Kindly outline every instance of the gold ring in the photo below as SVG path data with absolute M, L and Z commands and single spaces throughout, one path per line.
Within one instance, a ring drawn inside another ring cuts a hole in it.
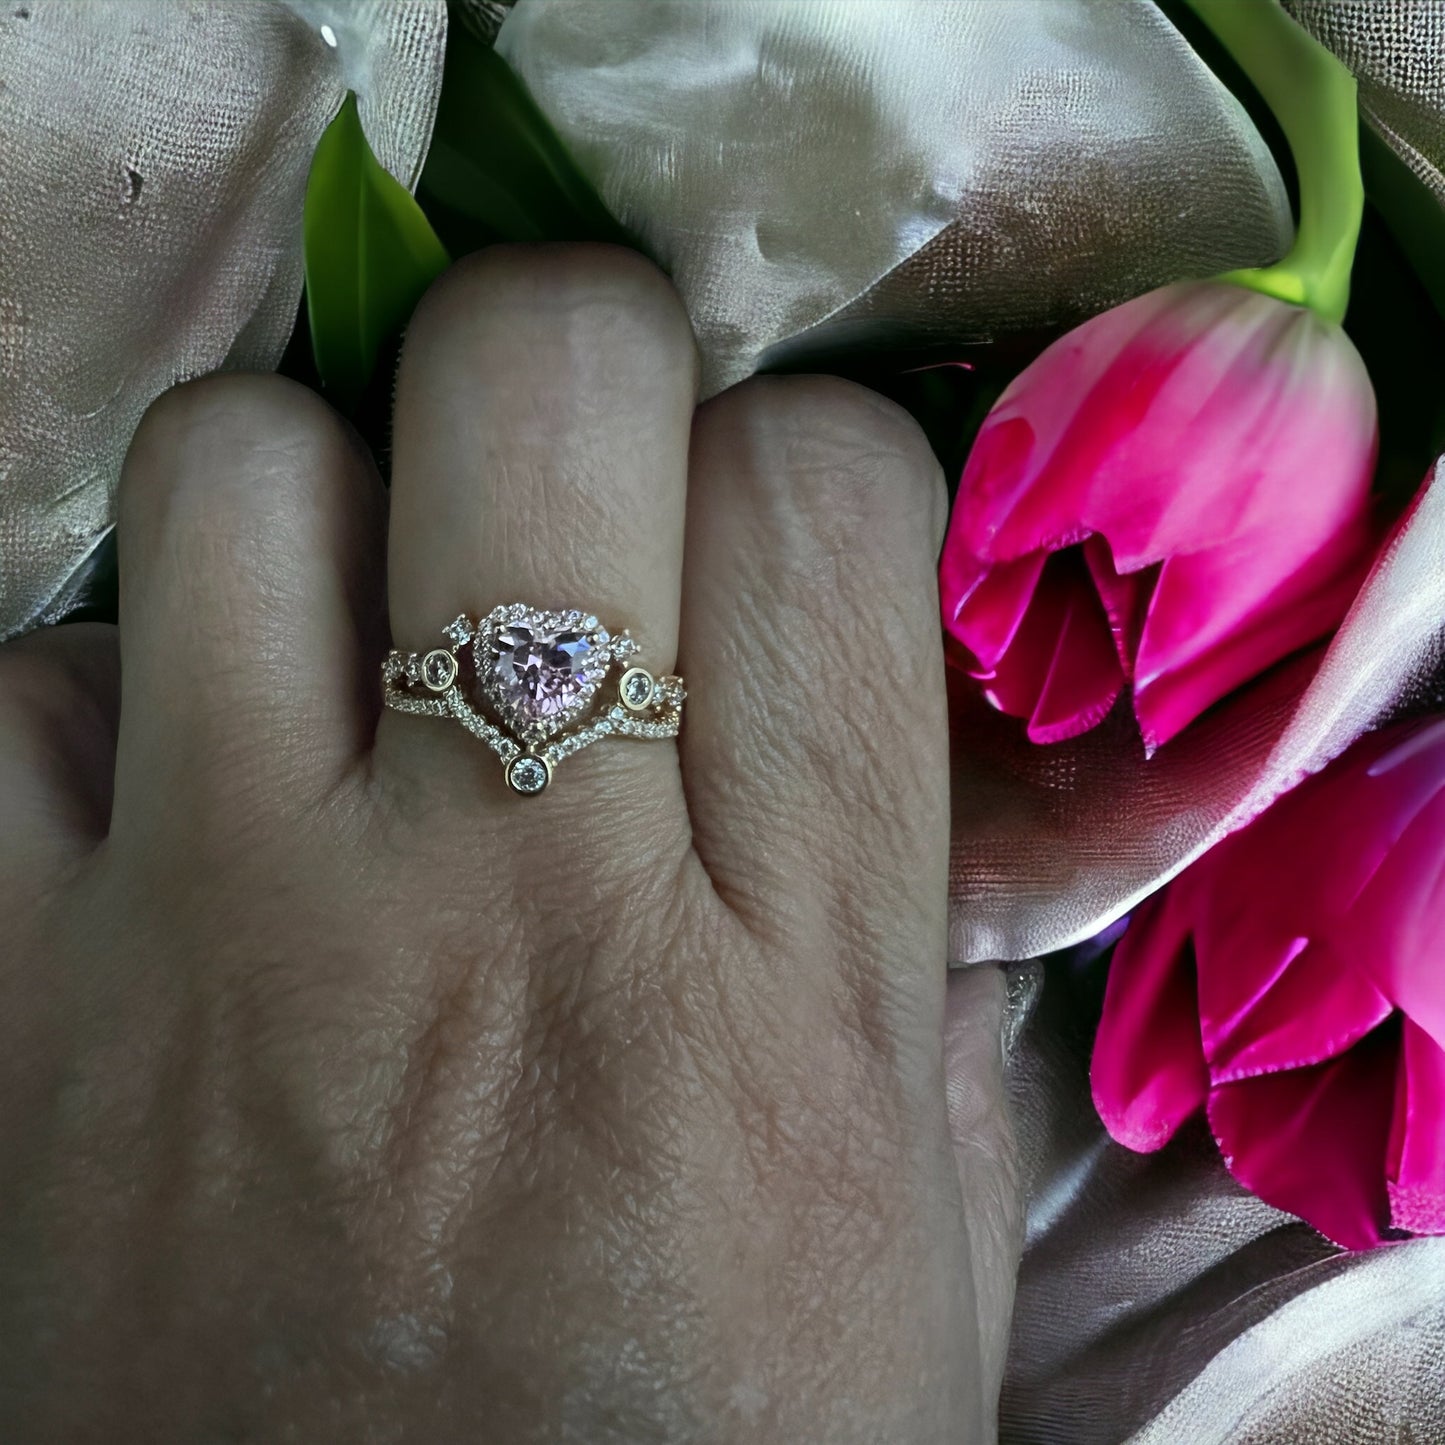
M 547 611 L 515 603 L 500 605 L 475 622 L 464 613 L 443 630 L 448 643 L 420 653 L 392 650 L 382 665 L 384 704 L 400 712 L 451 717 L 488 745 L 501 761 L 507 785 L 518 795 L 534 796 L 544 791 L 562 759 L 608 736 L 650 740 L 677 737 L 685 691 L 680 676 L 656 676 L 634 661 L 640 648 L 625 630 L 613 635 L 594 615 L 578 611 Z M 604 691 L 604 683 L 616 671 L 616 688 Z

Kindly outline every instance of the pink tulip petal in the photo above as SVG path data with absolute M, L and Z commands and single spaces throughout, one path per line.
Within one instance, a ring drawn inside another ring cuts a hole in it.
M 1210 457 L 1201 467 L 1182 446 L 1202 404 L 1249 346 L 1256 326 L 1230 324 L 1254 310 L 1243 289 L 1208 283 L 1162 288 L 1092 318 L 1050 346 L 1006 389 L 984 423 L 966 464 L 956 505 L 961 543 L 976 556 L 995 561 L 1074 544 L 1095 531 L 1109 537 L 1120 571 L 1134 572 L 1178 548 L 1168 544 L 1180 533 L 1190 548 L 1210 545 L 1227 536 L 1231 517 L 1216 503 L 1238 488 Z M 1181 466 L 1195 485 L 1180 489 L 1173 478 Z M 1247 404 L 1250 423 L 1260 407 Z
M 1309 781 L 1247 828 L 1213 848 L 1168 887 L 1175 906 L 1188 920 L 1197 962 L 1201 1038 L 1215 1082 L 1324 1061 L 1345 1049 L 1387 1017 L 1393 1006 L 1352 958 L 1315 935 L 1328 925 L 1327 899 L 1319 894 L 1319 842 L 1339 833 L 1332 813 L 1317 819 L 1318 806 L 1309 796 L 1325 779 Z M 1299 826 L 1293 814 L 1305 815 L 1308 826 Z
M 1403 1047 L 1389 1153 L 1388 1182 L 1392 1221 L 1397 1228 L 1423 1234 L 1445 1234 L 1445 1052 L 1434 1039 L 1407 1019 L 1403 1023 Z
M 1204 552 L 1171 557 L 1162 564 L 1138 644 L 1135 668 L 1134 708 L 1146 743 L 1160 747 L 1214 703 L 1288 655 L 1329 635 L 1347 612 L 1368 572 L 1378 534 L 1366 512 L 1346 522 L 1282 582 L 1279 578 L 1279 540 L 1271 533 L 1246 534 L 1232 544 Z
M 1187 917 L 1171 907 L 1168 893 L 1149 900 L 1136 912 L 1111 961 L 1103 1012 L 1092 1057 L 1091 1080 L 1096 1109 L 1110 1134 L 1127 1147 L 1144 1153 L 1159 1149 L 1205 1104 L 1209 1086 L 1199 1035 L 1194 964 L 1187 940 Z
M 1344 334 L 1307 311 L 1222 282 L 1166 286 L 1089 320 L 1045 350 L 1005 391 L 985 422 L 964 471 L 955 512 L 959 542 L 973 555 L 993 562 L 1068 545 L 1096 532 L 1108 539 L 1117 569 L 1127 575 L 1170 556 L 1213 548 L 1261 527 L 1276 531 L 1283 551 L 1308 550 L 1364 507 L 1374 446 L 1374 398 L 1363 364 Z M 1301 506 L 1297 478 L 1310 477 L 1309 506 Z M 1282 554 L 1275 576 L 1284 579 L 1293 569 Z
M 1307 310 L 1218 281 L 1167 286 L 1092 319 L 1052 345 L 1010 385 L 986 419 L 965 467 L 940 568 L 945 618 L 963 622 L 977 567 L 1006 568 L 1039 553 L 1082 547 L 1112 633 L 1116 666 L 1135 687 L 1135 711 L 1146 746 L 1155 749 L 1233 689 L 1328 634 L 1345 614 L 1368 567 L 1377 540 L 1369 498 L 1375 446 L 1375 404 L 1365 366 L 1343 332 Z M 1067 736 L 1103 711 L 1079 703 L 1082 692 L 1108 693 L 1103 681 L 1083 687 L 1089 657 L 1068 660 L 1036 639 L 1010 663 L 1007 685 L 992 690 L 1000 708 L 1031 720 L 1030 736 L 1042 741 Z M 1014 604 L 973 622 L 1001 664 L 1000 640 L 1020 631 L 1016 589 L 1003 583 Z M 1069 677 L 1039 716 L 1049 670 Z M 949 621 L 952 634 L 968 646 L 966 628 Z
M 977 661 L 976 676 L 987 676 L 994 670 L 1014 640 L 1031 604 L 1048 556 L 1039 552 L 1010 563 L 978 569 L 964 590 L 962 578 L 955 578 L 958 599 L 946 621 L 952 635 L 965 645 Z
M 1331 937 L 1342 955 L 1359 953 L 1342 945 L 1344 922 L 1354 914 L 1371 881 L 1416 819 L 1445 785 L 1445 732 L 1423 749 L 1418 724 L 1367 735 L 1331 766 L 1279 800 L 1265 815 L 1229 843 L 1240 851 L 1233 865 L 1240 877 L 1259 876 L 1259 869 L 1270 869 L 1275 910 L 1288 910 L 1304 931 Z M 1364 911 L 1359 917 L 1369 933 L 1387 920 Z
M 1202 1027 L 1217 1079 L 1322 1060 L 1374 1026 L 1390 1008 L 1422 1012 L 1433 1028 L 1442 994 L 1434 967 L 1430 921 L 1445 916 L 1437 863 L 1445 857 L 1445 727 L 1422 743 L 1418 725 L 1368 736 L 1336 763 L 1280 800 L 1262 817 L 1206 854 L 1170 887 L 1192 920 L 1199 967 Z
M 992 704 L 1008 714 L 1029 719 L 1028 734 L 1036 742 L 1054 741 L 1086 731 L 1108 712 L 1124 683 L 1109 638 L 1107 623 L 1077 553 L 1067 552 L 1048 556 L 1027 611 L 1007 649 L 985 681 L 984 694 Z
M 1394 1067 L 1401 1041 L 1395 1024 L 1385 1024 L 1339 1057 L 1320 1065 L 1221 1085 L 1209 1093 L 1209 1123 L 1230 1171 L 1243 1186 L 1277 1208 L 1296 1214 L 1337 1244 L 1352 1250 L 1381 1244 L 1391 1214 L 1384 1174 L 1395 1094 Z
M 1027 734 L 1034 743 L 1057 742 L 1093 728 L 1108 713 L 1125 681 L 1113 646 L 1109 624 L 1096 594 L 1082 575 L 1081 558 L 1073 551 L 1050 557 L 1043 589 L 1058 584 L 1060 596 L 1059 611 L 1053 624 L 1052 655 L 1036 702 L 1028 721 Z
M 1382 729 L 1275 804 L 1266 814 L 1213 849 L 1141 909 L 1117 951 L 1094 1060 L 1095 1098 L 1109 1131 L 1134 1148 L 1153 1148 L 1172 1131 L 1192 1096 L 1179 1082 L 1203 1054 L 1209 1062 L 1208 1114 L 1234 1176 L 1267 1201 L 1303 1217 L 1347 1248 L 1369 1248 L 1402 1231 L 1445 1234 L 1445 976 L 1440 942 L 1445 921 L 1445 718 Z M 1168 965 L 1181 958 L 1194 961 L 1198 1037 L 1188 1040 L 1178 971 Z
M 1445 948 L 1440 940 L 1445 923 L 1445 732 L 1437 730 L 1431 747 L 1395 770 L 1363 780 L 1355 791 L 1362 799 L 1395 783 L 1395 798 L 1380 798 L 1373 818 L 1364 808 L 1354 816 L 1368 821 L 1355 841 L 1383 853 L 1380 863 L 1332 931 L 1335 947 L 1355 958 L 1359 969 L 1441 1047 L 1445 1047 Z M 1410 773 L 1425 775 L 1412 790 Z M 1404 815 L 1413 805 L 1414 815 L 1405 821 Z M 1338 845 L 1348 846 L 1349 834 Z
M 1094 535 L 1082 543 L 1082 552 L 1110 625 L 1117 655 L 1126 680 L 1132 681 L 1135 657 L 1158 575 L 1158 567 L 1122 576 L 1115 568 L 1108 544 L 1103 537 Z
M 1274 957 L 1244 955 L 1231 949 L 1211 950 L 1202 937 L 1211 919 L 1196 929 L 1195 946 L 1199 960 L 1201 1036 L 1213 1083 L 1220 1084 L 1261 1074 L 1312 1066 L 1343 1053 L 1391 1016 L 1392 1005 L 1350 958 L 1337 956 L 1328 946 L 1302 938 L 1292 940 Z

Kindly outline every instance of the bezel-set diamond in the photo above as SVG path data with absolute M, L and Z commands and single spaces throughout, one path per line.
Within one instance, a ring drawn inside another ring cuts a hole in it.
M 510 602 L 474 621 L 464 613 L 442 629 L 451 646 L 420 653 L 391 652 L 382 667 L 385 705 L 404 712 L 452 717 L 489 746 L 502 762 L 508 786 L 520 796 L 535 796 L 547 788 L 557 763 L 606 736 L 657 739 L 677 736 L 685 690 L 678 676 L 658 676 L 631 662 L 640 649 L 626 631 L 612 635 L 595 615 L 579 610 L 545 610 Z M 602 686 L 615 667 L 621 670 L 613 703 L 596 708 Z
M 506 766 L 505 777 L 508 784 L 514 791 L 524 796 L 532 796 L 541 792 L 550 781 L 552 769 L 550 763 L 543 758 L 531 753 L 520 753 Z
M 420 681 L 430 691 L 440 693 L 448 691 L 455 681 L 458 673 L 458 665 L 455 656 L 448 649 L 433 649 L 422 658 L 420 666 Z
M 632 666 L 625 671 L 619 680 L 618 691 L 619 699 L 624 707 L 633 712 L 643 712 L 652 701 L 656 690 L 655 682 L 650 672 L 639 666 Z

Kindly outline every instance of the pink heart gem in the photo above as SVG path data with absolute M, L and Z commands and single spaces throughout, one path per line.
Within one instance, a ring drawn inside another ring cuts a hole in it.
M 523 734 L 551 735 L 577 717 L 591 700 L 610 663 L 606 632 L 599 628 L 592 631 L 555 614 L 527 613 L 520 618 L 510 617 L 477 637 L 474 651 L 481 688 L 513 730 Z

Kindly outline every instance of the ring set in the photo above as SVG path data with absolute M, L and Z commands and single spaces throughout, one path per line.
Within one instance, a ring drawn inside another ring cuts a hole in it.
M 677 736 L 685 692 L 680 676 L 656 676 L 634 661 L 640 649 L 626 631 L 612 635 L 596 616 L 578 611 L 546 611 L 515 603 L 500 605 L 476 622 L 463 613 L 443 630 L 448 643 L 421 653 L 392 650 L 382 665 L 383 704 L 400 712 L 453 718 L 482 741 L 501 759 L 507 784 L 517 795 L 534 796 L 544 791 L 562 759 L 608 736 L 650 740 Z M 616 673 L 616 686 L 604 692 L 604 684 Z

